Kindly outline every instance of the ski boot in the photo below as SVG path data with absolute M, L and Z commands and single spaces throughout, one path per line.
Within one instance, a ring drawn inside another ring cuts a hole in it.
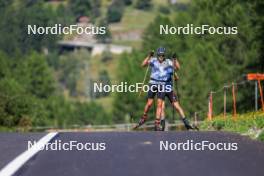
M 182 120 L 184 124 L 186 129 L 188 130 L 192 130 L 195 128 L 192 127 L 187 119 L 188 118 L 183 118 Z
M 163 118 L 160 122 L 162 129 L 161 127 L 162 131 L 165 131 L 166 124 L 166 120 L 164 119 Z
M 133 129 L 136 129 L 144 124 L 147 120 L 147 114 L 144 114 L 140 119 L 138 123 Z
M 155 125 L 154 130 L 157 131 L 164 131 L 162 130 L 161 121 L 156 119 L 155 121 Z

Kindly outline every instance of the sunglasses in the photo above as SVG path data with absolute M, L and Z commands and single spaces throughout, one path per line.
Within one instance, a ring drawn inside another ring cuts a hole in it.
M 158 55 L 158 57 L 165 57 L 165 55 L 161 54 L 163 55 Z

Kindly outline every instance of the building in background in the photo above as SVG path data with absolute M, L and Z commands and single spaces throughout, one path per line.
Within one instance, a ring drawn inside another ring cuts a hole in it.
M 72 38 L 68 40 L 63 40 L 58 42 L 61 52 L 68 51 L 72 51 L 78 49 L 86 49 L 91 52 L 92 56 L 101 54 L 106 51 L 110 52 L 114 54 L 120 54 L 124 52 L 131 52 L 132 48 L 129 46 L 100 43 L 97 41 L 95 35 L 84 33 L 80 35 L 76 35 Z M 81 16 L 77 18 L 77 25 L 84 28 L 87 27 L 94 27 L 94 26 L 90 21 L 89 17 L 85 16 Z

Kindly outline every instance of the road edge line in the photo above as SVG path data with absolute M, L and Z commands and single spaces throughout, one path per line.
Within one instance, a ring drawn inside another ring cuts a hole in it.
M 14 174 L 29 160 L 36 154 L 40 151 L 41 147 L 42 148 L 50 141 L 56 136 L 58 135 L 58 132 L 51 132 L 41 138 L 37 143 L 35 143 L 32 147 L 20 154 L 10 162 L 4 167 L 0 171 L 0 176 L 10 176 Z

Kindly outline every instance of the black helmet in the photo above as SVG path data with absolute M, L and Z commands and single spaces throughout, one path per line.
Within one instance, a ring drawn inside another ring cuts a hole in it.
M 165 53 L 165 48 L 163 47 L 159 47 L 157 50 L 157 55 L 164 55 Z

